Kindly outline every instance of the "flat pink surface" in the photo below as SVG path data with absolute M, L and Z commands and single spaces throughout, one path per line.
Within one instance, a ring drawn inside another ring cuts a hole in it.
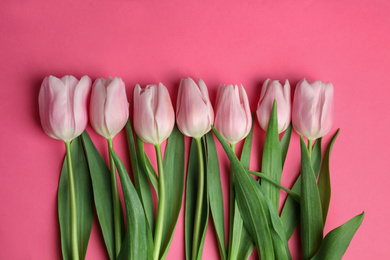
M 208 86 L 213 103 L 218 85 L 230 83 L 243 84 L 248 93 L 252 111 L 256 108 L 262 83 L 268 78 L 284 80 L 289 79 L 294 89 L 300 79 L 331 81 L 335 88 L 335 122 L 330 134 L 341 128 L 331 159 L 332 197 L 326 231 L 331 230 L 364 210 L 367 214 L 343 259 L 387 259 L 390 255 L 389 225 L 390 213 L 388 203 L 390 140 L 387 133 L 390 123 L 389 105 L 390 57 L 390 4 L 387 0 L 335 1 L 289 0 L 205 1 L 170 1 L 134 0 L 98 1 L 94 0 L 42 1 L 3 0 L 0 9 L 0 145 L 0 208 L 0 259 L 61 259 L 56 196 L 60 170 L 65 151 L 63 143 L 48 137 L 41 128 L 38 111 L 37 97 L 41 82 L 46 75 L 62 76 L 69 74 L 77 76 L 89 75 L 93 80 L 98 77 L 119 76 L 124 79 L 130 100 L 134 85 L 163 82 L 168 88 L 175 104 L 180 79 L 184 77 L 202 78 Z M 299 136 L 294 132 L 282 183 L 289 187 L 299 171 Z M 107 259 L 100 229 L 95 220 L 86 259 Z M 168 259 L 184 259 L 183 210 L 178 222 Z M 202 259 L 219 259 L 213 226 L 210 222 Z M 265 134 L 256 123 L 251 169 L 259 171 L 259 158 Z M 122 131 L 114 140 L 115 146 L 128 167 L 126 137 Z M 227 176 L 228 162 L 219 145 L 224 193 L 227 199 Z M 100 152 L 107 158 L 105 141 L 87 127 Z M 300 259 L 296 237 L 290 244 L 294 259 Z

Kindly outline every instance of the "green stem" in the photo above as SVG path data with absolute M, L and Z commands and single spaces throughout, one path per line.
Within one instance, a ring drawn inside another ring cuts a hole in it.
M 76 199 L 75 186 L 74 181 L 74 177 L 72 163 L 71 152 L 70 141 L 65 141 L 66 151 L 67 164 L 68 172 L 69 189 L 70 201 L 70 206 L 71 222 L 70 226 L 71 230 L 71 241 L 72 259 L 74 260 L 78 260 L 79 258 L 78 248 L 77 229 L 77 218 Z
M 196 205 L 194 223 L 193 237 L 192 250 L 192 260 L 196 260 L 197 258 L 198 247 L 200 242 L 200 225 L 202 212 L 202 208 L 204 193 L 204 164 L 203 153 L 202 149 L 201 138 L 196 138 L 195 140 L 196 142 L 198 158 L 198 185 Z
M 153 258 L 154 260 L 158 260 L 160 252 L 162 237 L 164 219 L 165 203 L 165 187 L 164 172 L 162 155 L 161 150 L 161 146 L 162 145 L 159 144 L 155 145 L 155 146 L 158 168 L 158 187 L 159 185 L 158 194 L 158 200 L 157 217 L 154 236 L 154 245 Z
M 285 191 L 290 194 L 295 201 L 300 202 L 300 195 L 293 191 L 289 189 L 282 186 L 276 182 L 276 181 L 271 178 L 266 174 L 260 172 L 256 172 L 248 170 L 246 171 L 249 173 L 255 175 L 265 180 L 279 188 Z
M 229 187 L 230 185 L 229 206 L 229 237 L 228 250 L 229 248 L 228 255 L 230 255 L 233 239 L 233 229 L 234 209 L 234 204 L 235 200 L 234 189 L 234 174 L 232 170 L 230 168 L 230 182 Z M 230 144 L 230 146 L 233 151 L 234 154 L 235 152 L 235 144 Z
M 310 157 L 311 159 L 313 147 L 313 141 L 315 140 L 311 139 L 308 139 L 308 149 Z
M 230 173 L 230 212 L 229 229 L 230 227 L 229 234 L 228 260 L 236 260 L 238 256 L 238 252 L 240 244 L 242 228 L 242 221 L 239 210 L 238 210 L 235 198 L 235 194 L 234 185 L 235 182 L 234 173 L 231 168 Z M 235 155 L 235 144 L 231 143 L 230 146 Z
M 112 153 L 113 153 L 113 143 L 112 139 L 107 139 L 109 151 L 110 168 L 111 174 L 111 178 L 112 196 L 113 200 L 114 220 L 114 225 L 115 243 L 115 247 L 116 257 L 118 256 L 121 248 L 122 240 L 121 219 L 121 212 L 120 207 L 121 207 L 118 190 L 117 182 L 116 169 L 115 164 Z

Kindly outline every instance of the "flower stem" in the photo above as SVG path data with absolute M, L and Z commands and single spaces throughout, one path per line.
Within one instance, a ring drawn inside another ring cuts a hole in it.
M 70 222 L 71 234 L 71 243 L 72 259 L 74 260 L 78 260 L 79 258 L 78 248 L 77 229 L 77 215 L 76 198 L 75 187 L 73 169 L 72 163 L 71 152 L 70 141 L 65 141 L 66 151 L 67 164 L 68 172 L 69 191 L 70 199 L 70 210 L 71 218 Z
M 204 193 L 204 161 L 202 147 L 201 138 L 196 138 L 195 140 L 196 142 L 198 158 L 198 185 L 196 205 L 195 212 L 194 224 L 192 250 L 192 258 L 193 260 L 197 259 L 198 247 L 200 243 L 200 226 L 201 222 L 202 208 Z
M 115 244 L 115 248 L 116 256 L 118 256 L 121 248 L 122 240 L 121 219 L 121 215 L 120 217 L 121 212 L 120 208 L 121 206 L 118 191 L 117 180 L 115 163 L 113 157 L 112 152 L 113 154 L 113 143 L 112 139 L 107 139 L 109 151 L 110 168 L 111 174 L 111 180 L 112 196 L 113 200 L 114 220 L 114 226 Z
M 314 140 L 312 139 L 308 139 L 308 149 L 310 157 L 311 159 L 312 155 L 313 143 Z
M 158 260 L 159 259 L 162 237 L 164 219 L 165 203 L 165 185 L 164 172 L 162 155 L 161 150 L 161 145 L 159 144 L 155 146 L 156 153 L 158 168 L 158 187 L 159 185 L 158 194 L 158 202 L 157 215 L 155 231 L 154 236 L 154 245 L 153 258 L 154 260 Z

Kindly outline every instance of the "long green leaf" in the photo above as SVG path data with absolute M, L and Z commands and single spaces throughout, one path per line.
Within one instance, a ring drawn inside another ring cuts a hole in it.
M 181 209 L 183 197 L 185 169 L 185 158 L 184 137 L 179 130 L 175 127 L 169 138 L 165 151 L 163 166 L 164 166 L 166 199 L 167 202 L 165 207 L 163 231 L 160 256 L 163 260 L 167 255 L 174 232 L 179 214 Z
M 103 236 L 110 259 L 115 259 L 115 246 L 114 223 L 113 208 L 112 191 L 110 173 L 109 168 L 91 140 L 90 137 L 86 131 L 81 136 L 87 160 L 91 178 L 96 211 Z
M 303 260 L 309 259 L 316 253 L 320 246 L 323 238 L 323 234 L 322 217 L 320 197 L 318 189 L 315 175 L 313 170 L 309 153 L 305 143 L 301 135 L 300 139 L 301 151 L 301 204 L 301 233 L 303 252 Z
M 291 256 L 290 251 L 288 246 L 288 242 L 283 225 L 277 211 L 275 211 L 271 202 L 268 198 L 263 190 L 259 189 L 264 195 L 266 201 L 268 205 L 268 210 L 271 224 L 272 224 L 271 233 L 275 254 L 275 259 L 291 259 Z
M 292 196 L 288 196 L 283 207 L 281 215 L 281 219 L 285 229 L 286 233 L 287 240 L 290 239 L 294 231 L 297 226 L 300 219 L 300 205 Z M 312 153 L 312 163 L 316 178 L 317 178 L 319 171 L 321 163 L 321 145 L 322 137 L 315 142 L 314 147 Z M 301 193 L 301 176 L 299 175 L 291 190 L 300 195 Z
M 331 194 L 330 172 L 330 156 L 332 149 L 334 143 L 339 133 L 340 129 L 338 129 L 328 146 L 324 156 L 318 181 L 318 187 L 320 195 L 322 209 L 323 221 L 323 226 L 325 226 L 325 224 L 327 217 L 330 202 Z
M 142 140 L 137 136 L 136 137 L 136 141 L 138 150 L 139 162 L 142 169 L 147 176 L 155 191 L 158 197 L 158 182 L 156 173 L 147 155 L 144 150 L 144 144 Z
M 77 224 L 77 230 L 79 255 L 81 259 L 85 259 L 87 248 L 92 227 L 94 211 L 93 204 L 93 196 L 88 166 L 85 156 L 80 137 L 73 140 L 71 144 L 71 153 L 73 165 L 74 176 L 76 196 Z M 58 190 L 58 210 L 61 233 L 61 242 L 63 255 L 63 259 L 72 259 L 71 248 L 70 225 L 70 204 L 69 193 L 68 170 L 67 163 L 65 158 L 61 173 Z
M 187 179 L 185 199 L 185 239 L 186 259 L 191 259 L 192 251 L 193 238 L 194 220 L 195 214 L 196 200 L 198 181 L 197 175 L 198 175 L 198 162 L 197 147 L 194 138 L 191 143 L 189 158 L 188 162 Z
M 258 183 L 253 181 L 254 180 L 245 170 L 227 143 L 219 133 L 218 133 L 213 126 L 213 130 L 216 136 L 223 147 L 231 163 L 231 167 L 235 175 L 235 183 L 236 197 L 241 214 L 246 228 L 258 248 L 259 254 L 262 260 L 275 259 L 272 240 L 271 236 L 270 225 L 268 218 L 267 211 L 268 206 L 263 195 L 259 190 L 259 186 L 261 188 Z
M 281 148 L 279 140 L 278 129 L 277 106 L 276 100 L 274 102 L 273 107 L 269 122 L 266 136 L 264 145 L 262 163 L 262 172 L 269 174 L 270 177 L 278 183 L 280 184 L 281 180 L 283 162 L 282 164 L 282 157 Z M 278 212 L 279 208 L 280 189 L 276 187 L 272 184 L 267 181 L 262 181 L 261 185 L 266 194 L 269 198 L 276 212 Z
M 253 241 L 245 227 L 244 225 L 241 231 L 241 236 L 237 258 L 238 259 L 248 259 L 250 256 L 254 248 L 254 244 Z M 240 161 L 243 167 L 248 171 L 250 166 L 251 150 L 253 134 L 253 129 L 254 123 L 252 123 L 251 131 L 249 133 L 245 140 L 242 150 L 241 154 Z M 254 115 L 252 116 L 253 120 L 252 122 L 255 122 L 255 117 Z M 241 215 L 240 218 L 242 219 Z
M 311 158 L 312 165 L 315 176 L 318 177 L 321 165 L 322 155 L 322 137 L 316 140 L 312 151 Z
M 334 229 L 327 234 L 324 239 L 319 250 L 316 254 L 311 260 L 325 260 L 329 259 L 336 260 L 341 259 L 346 251 L 353 237 L 357 230 L 360 226 L 364 218 L 364 212 L 354 217 L 344 224 Z
M 146 216 L 137 192 L 132 183 L 123 164 L 117 154 L 113 150 L 112 153 L 118 172 L 121 182 L 122 188 L 126 211 L 127 228 L 124 242 L 118 257 L 119 260 L 124 259 L 129 260 L 148 259 L 148 252 L 146 236 L 148 231 L 147 228 Z
M 150 227 L 153 234 L 154 232 L 155 218 L 154 214 L 153 201 L 151 190 L 147 175 L 144 171 L 142 166 L 140 166 L 140 162 L 138 159 L 138 155 L 136 150 L 132 128 L 129 119 L 126 124 L 126 130 L 129 147 L 130 156 L 132 169 L 135 182 L 135 186 L 139 197 L 143 206 L 146 216 L 148 223 L 148 227 Z
M 216 231 L 220 256 L 221 260 L 226 260 L 225 232 L 224 227 L 224 215 L 222 186 L 221 183 L 220 172 L 218 156 L 212 132 L 206 133 L 207 151 L 207 158 L 206 162 L 207 174 L 206 172 L 208 189 L 207 190 L 209 198 L 210 208 L 211 213 L 213 220 L 214 226 Z
M 285 160 L 287 156 L 287 154 L 290 142 L 292 133 L 292 124 L 290 124 L 288 128 L 285 130 L 284 134 L 280 143 L 281 147 L 282 159 L 282 167 L 284 166 Z
M 254 123 L 253 124 L 252 122 L 252 126 L 250 131 L 245 139 L 240 158 L 240 161 L 245 170 L 249 170 L 250 165 L 252 141 L 253 137 L 253 131 Z M 255 119 L 253 114 L 253 116 L 252 117 L 254 122 Z
M 208 224 L 209 216 L 209 198 L 207 190 L 208 190 L 208 184 L 207 186 L 208 181 L 207 177 L 207 166 L 205 162 L 204 168 L 205 166 L 204 173 L 205 173 L 204 178 L 204 193 L 202 207 L 202 211 L 200 227 L 200 235 L 201 235 L 198 248 L 197 251 L 197 260 L 202 260 L 202 257 L 204 245 L 206 234 Z M 206 145 L 206 141 L 204 137 L 202 139 L 203 161 L 206 162 Z

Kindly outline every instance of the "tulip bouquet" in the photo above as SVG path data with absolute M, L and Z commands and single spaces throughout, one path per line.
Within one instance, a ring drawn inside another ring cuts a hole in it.
M 253 117 L 250 111 L 248 97 L 243 86 L 223 85 L 219 87 L 214 108 L 211 103 L 206 84 L 200 79 L 196 82 L 190 78 L 181 80 L 175 113 L 168 90 L 162 83 L 145 87 L 135 86 L 133 98 L 133 113 L 134 133 L 129 118 L 130 106 L 126 96 L 125 85 L 121 78 L 96 79 L 93 84 L 89 77 L 85 76 L 78 80 L 72 76 L 57 77 L 49 76 L 44 79 L 39 95 L 39 109 L 43 129 L 51 137 L 64 141 L 66 153 L 58 187 L 58 209 L 63 259 L 85 259 L 95 209 L 109 259 L 166 259 L 181 208 L 185 185 L 185 243 L 186 259 L 201 259 L 209 217 L 213 220 L 221 259 L 248 259 L 256 246 L 260 259 L 291 259 L 288 242 L 300 221 L 303 259 L 341 259 L 364 217 L 364 212 L 324 235 L 324 228 L 327 217 L 331 194 L 330 175 L 330 154 L 339 130 L 332 138 L 323 156 L 322 139 L 330 130 L 333 120 L 333 84 L 319 81 L 311 82 L 304 79 L 297 84 L 292 103 L 290 83 L 286 80 L 284 86 L 277 80 L 267 79 L 263 85 L 257 109 Z M 291 189 L 281 186 L 281 179 L 293 129 L 300 135 L 301 157 L 301 173 Z M 225 237 L 225 223 L 223 195 L 218 156 L 213 134 L 222 146 L 230 161 L 229 212 L 229 236 Z M 261 161 L 261 172 L 250 171 L 250 164 L 253 129 L 253 118 L 257 121 L 266 134 Z M 125 127 L 134 182 L 114 149 L 113 139 Z M 88 120 L 95 131 L 107 140 L 108 154 L 107 164 L 85 130 Z M 152 144 L 155 149 L 157 166 L 155 170 L 145 150 L 144 143 Z M 185 168 L 185 136 L 192 138 L 187 167 Z M 245 139 L 239 160 L 236 154 L 236 144 Z M 284 206 L 280 205 L 280 190 L 288 193 Z M 117 179 L 121 183 L 124 205 L 123 209 Z

